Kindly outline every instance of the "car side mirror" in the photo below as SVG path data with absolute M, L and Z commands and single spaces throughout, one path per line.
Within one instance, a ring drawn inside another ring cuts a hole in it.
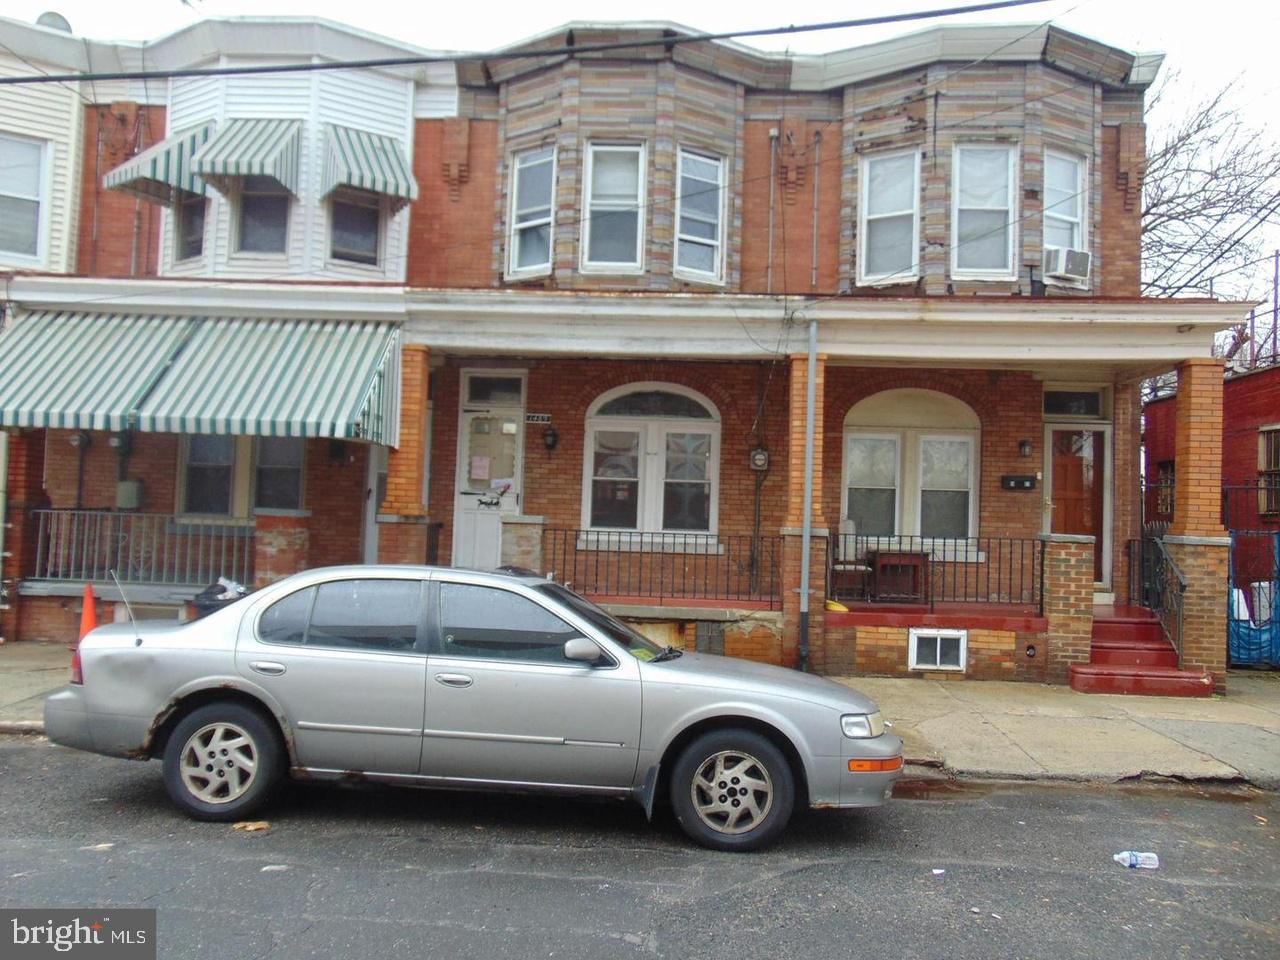
M 593 664 L 600 660 L 602 653 L 599 647 L 589 639 L 578 637 L 568 640 L 564 645 L 564 655 L 567 660 Z

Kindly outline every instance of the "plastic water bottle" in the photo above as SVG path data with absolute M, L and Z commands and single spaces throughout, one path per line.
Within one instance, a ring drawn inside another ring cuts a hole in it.
M 1130 868 L 1158 869 L 1159 865 L 1159 859 L 1156 853 L 1146 852 L 1123 851 L 1114 855 L 1113 860 L 1123 866 Z

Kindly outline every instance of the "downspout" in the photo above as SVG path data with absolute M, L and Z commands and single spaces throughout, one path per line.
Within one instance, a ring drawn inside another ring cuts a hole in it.
M 811 166 L 813 183 L 813 193 L 811 227 L 812 240 L 811 257 L 811 291 L 816 292 L 818 284 L 819 210 L 819 183 L 821 171 L 821 153 L 822 135 L 821 131 L 816 131 L 814 135 L 814 159 Z
M 7 610 L 8 606 L 3 575 L 7 555 L 5 551 L 5 536 L 7 525 L 7 487 L 8 465 L 8 434 L 0 429 L 0 610 Z M 6 639 L 0 634 L 0 644 Z
M 807 672 L 809 659 L 809 623 L 811 552 L 813 505 L 815 409 L 816 400 L 817 332 L 816 315 L 809 313 L 806 395 L 805 447 L 800 598 L 799 669 Z
M 769 130 L 770 147 L 769 204 L 767 240 L 766 293 L 772 293 L 773 276 L 775 200 L 777 149 L 779 134 L 779 129 L 775 127 Z

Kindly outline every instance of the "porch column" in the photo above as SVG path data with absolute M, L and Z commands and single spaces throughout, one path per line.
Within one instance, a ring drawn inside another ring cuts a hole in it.
M 1067 683 L 1071 664 L 1087 664 L 1090 660 L 1093 611 L 1095 538 L 1091 536 L 1068 534 L 1044 534 L 1041 539 L 1045 540 L 1043 601 L 1045 617 L 1048 621 L 1045 680 L 1054 683 Z
M 1117 599 L 1124 597 L 1123 591 L 1129 583 L 1129 551 L 1125 546 L 1131 541 L 1141 537 L 1142 507 L 1141 464 L 1141 383 L 1137 381 L 1117 381 L 1113 388 L 1114 406 L 1113 474 L 1115 479 L 1113 503 L 1111 583 Z
M 1190 358 L 1179 365 L 1176 407 L 1174 516 L 1164 544 L 1188 582 L 1183 596 L 1182 669 L 1210 671 L 1216 692 L 1225 693 L 1229 540 L 1221 522 L 1223 362 L 1213 358 Z
M 6 525 L 3 538 L 4 557 L 0 557 L 0 573 L 8 592 L 8 598 L 0 603 L 0 643 L 19 639 L 19 608 L 21 601 L 17 593 L 18 580 L 35 572 L 37 552 L 38 524 L 30 511 L 50 505 L 43 489 L 45 430 L 9 431 L 7 446 L 7 492 L 3 519 Z
M 428 519 L 423 501 L 427 436 L 429 365 L 429 350 L 425 345 L 405 343 L 402 347 L 399 445 L 388 451 L 387 495 L 379 509 L 378 562 L 383 563 L 423 564 L 426 560 L 428 541 Z
M 827 561 L 827 530 L 823 512 L 823 464 L 825 356 L 819 354 L 816 365 L 813 464 L 812 534 L 809 584 L 801 584 L 808 370 L 807 355 L 797 354 L 790 358 L 786 521 L 782 530 L 783 548 L 781 579 L 783 618 L 782 664 L 797 667 L 799 660 L 800 600 L 802 588 L 809 591 L 809 633 L 810 669 L 818 673 L 825 669 L 825 588 Z
M 310 513 L 302 511 L 284 513 L 258 513 L 254 519 L 254 566 L 253 589 L 260 588 L 282 578 L 308 568 Z

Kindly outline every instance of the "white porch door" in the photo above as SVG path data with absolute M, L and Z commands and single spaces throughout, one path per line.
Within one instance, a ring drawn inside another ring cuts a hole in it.
M 452 562 L 456 566 L 491 569 L 500 565 L 502 516 L 520 513 L 524 408 L 513 408 L 465 409 L 460 414 L 458 471 L 456 489 Z

